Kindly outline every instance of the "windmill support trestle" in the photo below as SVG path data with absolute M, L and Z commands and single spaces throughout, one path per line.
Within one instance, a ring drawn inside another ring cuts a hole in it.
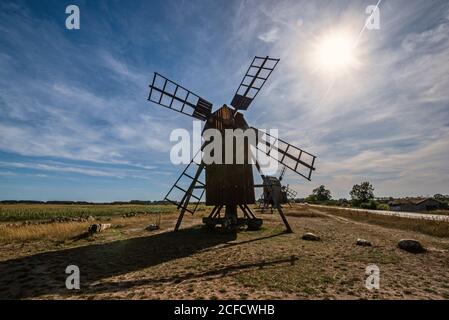
M 240 227 L 247 226 L 247 230 L 259 230 L 263 223 L 263 220 L 255 216 L 250 209 L 246 204 L 242 204 L 238 205 L 216 205 L 211 212 L 208 217 L 203 217 L 203 222 L 208 228 L 215 229 L 218 225 L 224 230 L 228 232 L 233 232 L 237 231 Z M 239 217 L 237 213 L 238 206 L 243 213 L 243 217 Z M 220 214 L 223 208 L 225 206 L 224 215 Z

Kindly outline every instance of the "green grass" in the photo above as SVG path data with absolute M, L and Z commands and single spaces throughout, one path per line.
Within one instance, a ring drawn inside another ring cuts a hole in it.
M 96 217 L 115 216 L 142 214 L 167 213 L 176 212 L 176 207 L 173 205 L 138 205 L 134 204 L 118 205 L 101 204 L 97 205 L 80 205 L 76 204 L 72 205 L 58 204 L 2 204 L 0 207 L 0 221 L 5 222 L 44 220 L 49 220 L 57 218 L 86 218 L 90 216 Z
M 429 212 L 431 214 L 447 215 L 449 215 L 449 210 L 437 210 Z

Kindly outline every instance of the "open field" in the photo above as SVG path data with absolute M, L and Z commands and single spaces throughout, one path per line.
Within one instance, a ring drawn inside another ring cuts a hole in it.
M 0 204 L 0 221 L 4 222 L 46 220 L 66 218 L 88 218 L 89 216 L 96 217 L 107 217 L 151 213 L 165 213 L 172 212 L 176 206 L 164 205 L 142 205 L 126 204 L 122 205 L 102 204 L 95 205 L 49 204 Z
M 112 212 L 96 216 L 100 219 L 108 218 L 113 227 L 92 237 L 76 238 L 91 222 L 66 222 L 9 226 L 0 226 L 0 298 L 44 299 L 294 299 L 449 299 L 449 236 L 444 232 L 415 227 L 386 216 L 364 217 L 318 208 L 299 206 L 285 209 L 295 234 L 283 234 L 283 227 L 277 214 L 258 215 L 265 219 L 264 226 L 260 231 L 242 231 L 235 235 L 212 233 L 201 228 L 201 216 L 207 213 L 204 209 L 194 216 L 186 215 L 181 232 L 171 233 L 177 214 L 168 206 L 162 215 L 161 230 L 154 232 L 144 231 L 145 227 L 155 219 L 155 213 L 123 217 L 123 213 Z M 79 266 L 81 273 L 81 289 L 73 291 L 65 289 L 65 269 L 70 263 Z M 370 264 L 377 264 L 381 273 L 380 289 L 371 291 L 365 288 L 365 267 Z M 410 254 L 397 248 L 397 241 L 403 238 L 413 238 L 421 241 L 428 250 L 425 254 Z M 323 239 L 318 242 L 303 241 L 300 236 L 306 232 L 313 232 Z M 365 238 L 373 243 L 373 247 L 360 247 L 355 245 L 356 238 Z

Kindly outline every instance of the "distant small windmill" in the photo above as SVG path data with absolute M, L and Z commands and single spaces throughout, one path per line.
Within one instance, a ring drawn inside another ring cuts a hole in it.
M 282 185 L 282 180 L 285 173 L 285 165 L 282 169 L 279 177 L 272 176 L 262 175 L 263 185 L 263 191 L 259 200 L 259 204 L 258 208 L 262 210 L 262 214 L 266 208 L 270 208 L 272 213 L 272 208 L 277 208 L 283 204 L 289 204 L 291 207 L 290 201 L 296 197 L 297 192 L 289 188 L 289 185 Z
M 212 113 L 212 104 L 194 93 L 159 74 L 155 73 L 151 84 L 148 100 L 170 109 L 190 116 L 197 119 L 205 121 L 204 130 L 211 128 L 218 129 L 223 137 L 226 129 L 254 130 L 258 139 L 256 148 L 306 179 L 310 180 L 316 157 L 309 153 L 286 142 L 248 125 L 240 111 L 247 110 L 253 100 L 257 95 L 280 60 L 267 57 L 256 57 L 252 61 L 231 102 L 231 107 L 224 105 Z M 216 163 L 206 164 L 203 160 L 196 162 L 194 157 L 190 163 L 184 170 L 166 195 L 165 200 L 175 204 L 180 211 L 175 230 L 179 228 L 185 212 L 194 213 L 197 209 L 204 193 L 206 193 L 206 205 L 214 206 L 208 217 L 203 218 L 203 223 L 212 228 L 218 225 L 229 231 L 235 231 L 238 227 L 245 225 L 250 229 L 259 229 L 263 221 L 255 216 L 247 205 L 255 203 L 255 193 L 251 159 L 246 156 L 249 146 L 245 141 L 244 145 L 234 146 L 234 150 L 243 150 L 245 157 L 243 164 L 221 164 Z M 288 232 L 293 232 L 280 206 L 276 206 Z M 201 181 L 201 174 L 205 169 L 205 181 Z M 256 168 L 262 176 L 259 164 L 255 162 Z M 239 217 L 237 211 L 239 207 L 244 217 Z M 225 151 L 221 156 L 226 159 Z M 176 198 L 176 192 L 181 194 Z M 208 144 L 204 143 L 202 149 Z M 192 198 L 194 203 L 190 205 Z M 224 207 L 224 215 L 221 214 Z

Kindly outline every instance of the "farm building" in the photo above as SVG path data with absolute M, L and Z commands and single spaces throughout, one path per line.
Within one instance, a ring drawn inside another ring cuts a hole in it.
M 405 198 L 401 199 L 397 199 L 389 202 L 390 209 L 393 211 L 403 211 L 414 212 L 429 211 L 434 210 L 443 209 L 443 203 L 433 198 Z

